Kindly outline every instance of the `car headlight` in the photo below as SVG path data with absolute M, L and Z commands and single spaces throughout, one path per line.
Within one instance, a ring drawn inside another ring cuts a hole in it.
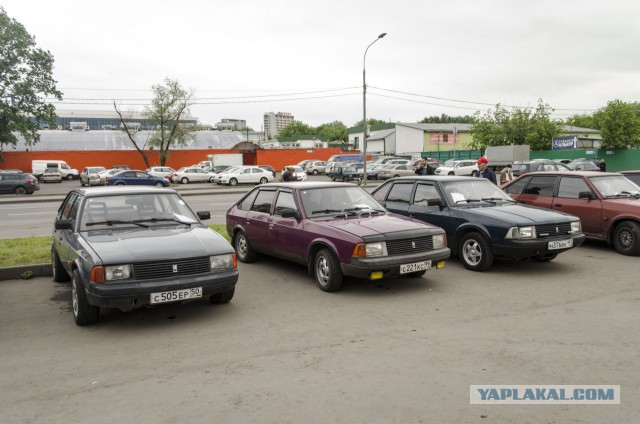
M 235 262 L 233 254 L 226 254 L 222 255 L 210 256 L 211 268 L 212 271 L 216 271 L 227 270 L 235 268 Z
M 365 243 L 366 257 L 387 256 L 387 250 L 385 242 L 377 242 L 373 243 Z
M 506 237 L 508 239 L 531 239 L 536 238 L 536 232 L 534 226 L 529 226 L 527 227 L 513 227 L 508 230 Z
M 571 224 L 571 233 L 573 234 L 582 232 L 581 231 L 581 221 L 572 221 Z
M 105 280 L 108 281 L 121 280 L 125 280 L 131 278 L 131 272 L 132 266 L 128 264 L 127 265 L 105 266 L 104 269 Z
M 445 234 L 437 234 L 439 235 L 434 235 L 432 238 L 433 248 L 436 249 L 442 248 L 446 247 L 445 238 Z

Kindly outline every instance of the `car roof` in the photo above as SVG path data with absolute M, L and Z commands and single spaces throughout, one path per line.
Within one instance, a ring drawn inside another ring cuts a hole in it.
M 483 179 L 475 177 L 465 176 L 447 176 L 443 175 L 437 176 L 421 176 L 417 175 L 415 176 L 408 176 L 393 178 L 393 181 L 409 180 L 414 181 L 414 180 L 427 181 L 441 181 L 445 182 L 468 181 L 482 181 Z
M 325 182 L 309 181 L 305 182 L 299 181 L 294 182 L 276 182 L 263 184 L 258 187 L 282 187 L 300 189 L 325 188 L 330 187 L 358 187 L 351 183 L 341 182 Z
M 97 187 L 75 188 L 71 191 L 78 192 L 87 197 L 99 197 L 126 194 L 144 194 L 167 193 L 177 193 L 176 190 L 168 188 L 151 187 L 139 186 L 107 186 L 105 187 Z
M 627 170 L 625 171 L 620 171 L 621 174 L 640 174 L 640 170 Z
M 563 170 L 561 171 L 542 171 L 530 172 L 522 175 L 523 177 L 533 175 L 550 175 L 573 176 L 583 176 L 588 177 L 595 176 L 618 175 L 622 175 L 617 173 L 611 172 L 589 171 L 567 171 Z

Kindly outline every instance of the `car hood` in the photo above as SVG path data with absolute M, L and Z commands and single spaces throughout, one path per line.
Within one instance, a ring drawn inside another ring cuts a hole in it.
M 481 218 L 494 218 L 501 221 L 510 222 L 516 225 L 535 225 L 574 221 L 580 218 L 561 212 L 537 207 L 514 204 L 515 205 L 501 205 L 482 207 L 458 208 L 470 216 L 469 220 L 474 220 L 474 215 L 482 222 L 487 220 Z
M 114 230 L 93 230 L 81 233 L 83 237 L 101 259 L 103 263 L 118 263 L 139 262 L 213 255 L 233 252 L 232 246 L 220 235 L 207 227 L 181 228 L 166 228 L 140 229 L 122 231 Z
M 413 233 L 417 236 L 421 236 L 423 232 L 431 234 L 436 229 L 442 231 L 438 227 L 419 221 L 415 221 L 398 215 L 390 214 L 385 215 L 369 216 L 357 218 L 353 217 L 333 219 L 324 221 L 316 221 L 317 225 L 331 228 L 346 232 L 355 236 L 363 238 L 368 238 L 387 235 L 389 236 L 395 233 Z
M 612 208 L 617 208 L 621 207 L 627 210 L 633 210 L 637 212 L 640 207 L 640 199 L 635 197 L 621 197 L 619 198 L 609 198 L 603 199 L 603 203 L 607 205 L 607 207 Z

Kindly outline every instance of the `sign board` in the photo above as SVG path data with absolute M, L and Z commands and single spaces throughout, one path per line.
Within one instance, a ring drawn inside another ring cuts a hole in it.
M 577 148 L 578 136 L 563 136 L 561 137 L 554 137 L 552 140 L 552 150 L 569 150 Z

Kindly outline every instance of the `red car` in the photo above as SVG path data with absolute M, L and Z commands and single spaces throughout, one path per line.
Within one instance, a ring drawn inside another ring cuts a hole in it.
M 636 256 L 640 255 L 640 188 L 621 174 L 590 171 L 554 171 L 528 173 L 504 185 L 503 190 L 520 203 L 557 210 L 577 216 L 581 219 L 583 232 L 589 237 L 608 241 L 620 254 Z

